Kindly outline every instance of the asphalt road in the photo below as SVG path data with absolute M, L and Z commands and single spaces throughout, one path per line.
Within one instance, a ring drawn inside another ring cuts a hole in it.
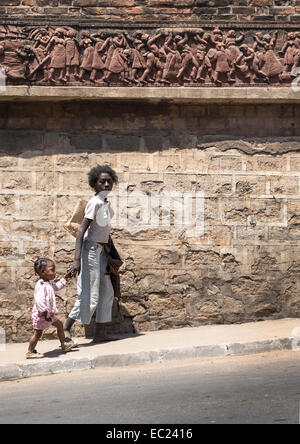
M 90 423 L 105 424 L 299 424 L 300 380 L 300 352 L 285 351 L 250 356 L 201 359 L 173 363 L 110 369 L 100 369 L 74 373 L 32 378 L 25 380 L 0 383 L 0 424 L 6 424 L 54 424 L 58 423 L 73 424 L 86 424 Z

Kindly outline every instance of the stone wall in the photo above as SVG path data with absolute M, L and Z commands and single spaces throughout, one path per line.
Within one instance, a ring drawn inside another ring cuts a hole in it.
M 30 313 L 35 282 L 32 263 L 39 254 L 54 257 L 60 276 L 72 261 L 74 250 L 74 239 L 61 228 L 79 197 L 88 198 L 92 193 L 87 184 L 86 176 L 89 168 L 96 164 L 108 163 L 118 172 L 120 183 L 125 184 L 129 196 L 140 190 L 146 198 L 153 192 L 203 192 L 204 231 L 193 237 L 169 215 L 164 207 L 156 208 L 159 219 L 158 227 L 141 227 L 134 199 L 128 202 L 128 216 L 136 220 L 136 228 L 115 226 L 114 239 L 125 263 L 121 271 L 122 295 L 120 307 L 114 306 L 113 332 L 144 331 L 216 323 L 231 323 L 300 315 L 299 290 L 300 203 L 299 188 L 300 154 L 300 105 L 209 105 L 91 102 L 65 103 L 0 103 L 0 305 L 0 326 L 5 328 L 8 340 L 27 340 L 31 327 Z M 62 293 L 66 303 L 59 301 L 60 317 L 67 315 L 77 295 L 74 283 Z M 82 334 L 81 328 L 77 326 L 77 334 Z
M 274 22 L 278 24 L 287 22 L 300 23 L 300 0 L 188 0 L 0 0 L 0 16 L 8 17 L 11 22 L 16 17 L 28 18 L 39 17 L 41 21 L 47 19 L 56 18 L 70 20 L 78 18 L 95 20 L 100 19 L 110 22 L 124 20 L 128 27 L 132 23 L 147 21 L 165 23 L 196 22 L 226 23 L 231 22 L 243 22 L 270 23 Z

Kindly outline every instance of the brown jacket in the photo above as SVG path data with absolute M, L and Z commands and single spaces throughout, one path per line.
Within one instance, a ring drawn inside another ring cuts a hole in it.
M 119 268 L 122 266 L 123 262 L 120 257 L 117 250 L 114 245 L 114 244 L 112 239 L 110 235 L 108 243 L 104 245 L 105 252 L 108 258 L 107 272 L 109 273 L 114 291 L 114 296 L 119 299 L 121 296 L 120 283 Z

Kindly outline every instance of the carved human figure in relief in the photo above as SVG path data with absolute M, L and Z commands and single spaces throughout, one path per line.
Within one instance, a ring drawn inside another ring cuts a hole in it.
M 124 34 L 119 32 L 115 37 L 113 37 L 111 42 L 107 53 L 107 57 L 105 67 L 107 71 L 102 80 L 109 83 L 112 74 L 117 74 L 122 82 L 129 83 L 128 77 L 128 69 L 127 58 L 124 51 L 127 46 L 127 42 Z
M 29 77 L 33 80 L 37 80 L 37 74 L 38 70 L 42 70 L 43 75 L 41 80 L 43 82 L 47 82 L 49 77 L 49 73 L 50 57 L 47 53 L 47 46 L 49 43 L 51 36 L 45 28 L 41 28 L 34 31 L 30 36 L 30 38 L 35 40 L 34 44 L 32 48 L 35 55 L 35 60 L 32 65 L 32 70 Z
M 62 28 L 57 28 L 54 33 L 49 42 L 46 48 L 46 52 L 50 53 L 51 57 L 49 67 L 49 80 L 54 83 L 61 82 L 65 82 L 66 80 L 64 76 L 65 72 L 66 64 L 66 60 L 65 37 L 64 39 L 65 34 L 65 30 Z M 55 74 L 58 74 L 58 79 L 55 78 Z
M 201 29 L 195 35 L 194 37 L 197 44 L 196 49 L 196 56 L 198 64 L 198 69 L 196 75 L 196 80 L 198 81 L 205 82 L 206 74 L 207 74 L 211 77 L 212 72 L 212 68 L 210 60 L 207 54 L 210 47 L 210 34 L 206 33 Z
M 241 54 L 236 61 L 236 67 L 240 70 L 243 75 L 251 84 L 255 83 L 255 79 L 256 80 L 260 78 L 266 80 L 267 78 L 266 74 L 259 69 L 259 61 L 254 50 L 250 47 L 243 43 L 240 47 Z
M 216 51 L 214 56 L 214 60 L 216 64 L 215 67 L 215 83 L 220 84 L 222 84 L 221 75 L 224 75 L 229 83 L 233 83 L 236 81 L 231 77 L 230 56 L 223 45 L 224 44 L 218 43 L 217 43 L 216 47 Z
M 79 52 L 77 39 L 76 35 L 76 31 L 70 28 L 67 32 L 65 41 L 66 59 L 66 73 L 65 78 L 69 81 L 72 74 L 76 80 L 79 78 Z
M 185 44 L 186 40 L 179 35 L 176 35 L 173 40 L 172 32 L 170 33 L 163 46 L 164 50 L 167 55 L 163 71 L 162 81 L 169 84 L 176 78 L 176 74 L 178 74 L 182 61 L 181 55 L 179 51 L 180 47 Z
M 102 78 L 105 74 L 106 71 L 105 66 L 106 57 L 108 45 L 112 42 L 112 38 L 110 37 L 105 38 L 106 34 L 103 32 L 99 33 L 91 34 L 91 38 L 96 42 L 94 48 L 92 64 L 92 71 L 89 79 L 93 82 L 102 84 L 104 82 L 100 79 L 96 79 L 99 74 L 102 74 Z
M 297 64 L 297 58 L 299 51 L 300 50 L 296 48 L 295 39 L 295 33 L 293 32 L 289 32 L 287 36 L 287 40 L 283 46 L 280 52 L 283 56 L 283 60 L 284 64 L 283 71 L 281 78 L 284 80 L 290 80 L 294 75 L 294 69 L 296 68 Z
M 85 74 L 91 75 L 94 55 L 94 51 L 93 42 L 88 31 L 82 31 L 82 37 L 80 42 L 80 46 L 83 50 L 83 52 L 82 61 L 80 67 L 79 80 L 83 82 Z
M 163 82 L 162 75 L 167 56 L 164 47 L 158 47 L 158 40 L 162 38 L 166 38 L 168 33 L 164 31 L 160 31 L 159 33 L 150 38 L 148 35 L 144 34 L 144 37 L 146 40 L 149 51 L 145 53 L 146 61 L 146 68 L 143 74 L 140 78 L 140 82 L 144 83 L 151 82 L 151 83 L 156 82 L 158 83 Z
M 235 64 L 238 57 L 240 56 L 241 52 L 238 46 L 243 40 L 244 39 L 244 35 L 242 32 L 239 37 L 236 37 L 236 35 L 235 30 L 230 30 L 225 37 L 225 47 L 227 50 L 227 54 L 229 54 L 229 62 L 231 70 L 230 71 L 230 79 L 235 80 L 234 78 L 235 70 Z
M 130 60 L 131 69 L 130 80 L 135 83 L 141 83 L 138 75 L 142 76 L 145 71 L 147 66 L 146 59 L 147 48 L 146 45 L 148 39 L 144 38 L 149 36 L 144 35 L 142 31 L 138 30 L 134 32 L 134 39 L 126 32 L 126 38 L 128 42 L 132 45 L 132 48 L 127 50 L 128 56 Z
M 282 72 L 283 71 L 283 67 L 279 59 L 275 53 L 274 48 L 275 48 L 278 31 L 275 31 L 272 36 L 266 33 L 263 38 L 265 48 L 264 61 L 264 65 L 263 70 L 268 77 L 269 81 L 279 79 Z
M 293 77 L 297 76 L 297 73 L 293 71 L 300 66 L 300 32 L 298 31 L 297 30 L 294 34 L 295 53 L 294 60 L 294 64 L 292 68 L 292 75 Z
M 24 63 L 24 57 L 25 55 L 23 51 L 24 44 L 22 40 L 13 39 L 11 40 L 3 40 L 0 44 L 0 65 L 2 72 L 4 71 L 7 78 L 14 81 L 20 81 L 25 80 L 27 67 Z
M 185 33 L 184 37 L 177 41 L 177 45 L 179 49 L 182 56 L 182 62 L 181 67 L 177 75 L 177 79 L 182 79 L 188 82 L 193 82 L 196 78 L 197 73 L 199 65 L 194 49 L 188 44 L 188 35 L 189 34 Z M 190 68 L 190 74 L 187 73 Z

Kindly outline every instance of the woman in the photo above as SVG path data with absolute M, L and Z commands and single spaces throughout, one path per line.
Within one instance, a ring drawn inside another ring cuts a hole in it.
M 109 243 L 110 227 L 110 223 L 113 212 L 107 199 L 107 196 L 112 189 L 114 184 L 118 181 L 115 171 L 106 165 L 102 166 L 98 165 L 90 170 L 88 177 L 90 186 L 95 190 L 96 194 L 89 200 L 85 210 L 85 216 L 82 222 L 77 235 L 75 249 L 75 256 L 73 264 L 70 271 L 74 277 L 78 274 L 78 297 L 72 310 L 64 324 L 64 328 L 66 337 L 70 337 L 70 330 L 76 320 L 86 325 L 90 324 L 93 315 L 96 310 L 96 327 L 94 343 L 113 340 L 106 335 L 105 328 L 107 323 L 111 322 L 112 314 L 112 307 L 114 299 L 114 291 L 109 274 L 106 274 L 107 264 L 107 257 L 105 251 L 105 245 Z

